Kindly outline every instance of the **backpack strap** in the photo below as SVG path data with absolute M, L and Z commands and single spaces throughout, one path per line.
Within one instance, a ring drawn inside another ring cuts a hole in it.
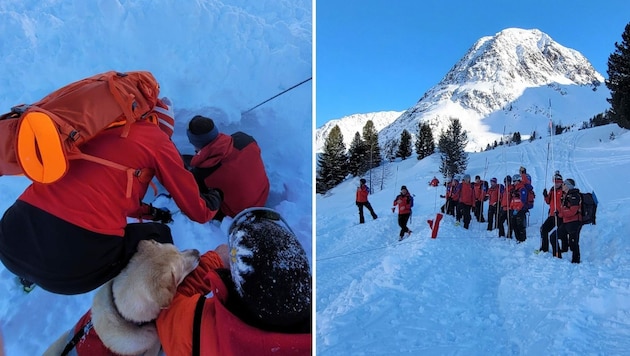
M 142 182 L 148 181 L 154 191 L 154 195 L 157 195 L 157 187 L 151 180 L 154 174 L 153 170 L 148 168 L 136 169 L 127 167 L 121 164 L 91 155 L 80 153 L 69 157 L 69 159 L 82 159 L 103 165 L 117 169 L 126 172 L 127 176 L 126 198 L 131 198 L 133 183 L 133 179 L 138 178 Z
M 201 331 L 201 321 L 206 298 L 204 295 L 200 295 L 195 307 L 193 323 L 192 344 L 192 356 L 200 356 Z
M 127 119 L 121 137 L 126 138 L 130 130 L 131 123 L 135 121 L 136 117 L 132 111 L 134 106 L 135 99 L 133 95 L 129 95 L 129 96 L 125 98 L 121 95 L 121 91 L 118 88 L 115 81 L 116 75 L 108 76 L 108 83 L 109 89 L 117 103 L 118 103 L 125 116 Z

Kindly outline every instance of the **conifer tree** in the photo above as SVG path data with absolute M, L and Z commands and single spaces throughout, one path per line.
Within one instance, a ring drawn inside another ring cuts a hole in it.
M 417 155 L 417 159 L 420 160 L 434 153 L 435 151 L 435 144 L 432 131 L 430 125 L 424 122 L 419 125 L 419 131 L 417 139 L 415 145 Z
M 364 141 L 363 141 L 359 132 L 356 132 L 348 152 L 348 165 L 349 173 L 356 177 L 362 175 L 367 171 L 369 164 L 368 159 L 366 159 L 367 149 Z
M 375 128 L 372 120 L 368 120 L 363 128 L 362 136 L 366 146 L 367 151 L 366 156 L 366 160 L 369 162 L 368 169 L 379 166 L 381 163 L 381 157 L 380 148 L 378 142 L 378 133 Z
M 451 119 L 451 123 L 446 131 L 441 134 L 438 141 L 438 149 L 440 153 L 441 160 L 440 171 L 445 177 L 457 174 L 464 173 L 467 167 L 468 159 L 468 154 L 464 151 L 467 144 L 467 135 L 465 131 L 462 131 L 462 127 L 460 121 L 457 119 Z
M 319 179 L 318 186 L 327 191 L 343 181 L 348 173 L 347 164 L 348 159 L 346 153 L 346 149 L 343 140 L 343 136 L 338 125 L 335 125 L 325 140 L 323 151 L 318 161 L 319 170 Z
M 518 131 L 513 134 L 512 141 L 513 142 L 518 145 L 519 144 L 521 143 L 521 138 L 520 131 L 519 133 Z
M 611 93 L 611 97 L 606 100 L 611 104 L 610 115 L 611 120 L 626 129 L 630 128 L 630 23 L 628 23 L 622 35 L 622 43 L 615 42 L 615 52 L 610 55 L 608 59 L 608 71 L 607 69 L 608 78 L 605 83 Z
M 404 160 L 409 157 L 411 156 L 412 152 L 411 137 L 412 138 L 410 133 L 409 133 L 405 128 L 401 134 L 400 143 L 396 156 L 401 158 Z
M 385 157 L 388 161 L 392 161 L 396 158 L 396 154 L 398 150 L 399 145 L 399 141 L 396 139 L 392 138 L 387 141 L 384 146 L 383 152 Z

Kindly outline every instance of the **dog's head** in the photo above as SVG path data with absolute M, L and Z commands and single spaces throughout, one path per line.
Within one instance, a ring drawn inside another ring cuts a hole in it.
M 199 251 L 195 249 L 180 251 L 172 244 L 162 244 L 152 240 L 143 240 L 139 242 L 137 251 L 123 271 L 114 279 L 113 292 L 116 299 L 116 304 L 122 314 L 131 319 L 141 322 L 154 320 L 159 313 L 160 309 L 168 307 L 176 292 L 177 287 L 190 272 L 196 268 L 200 256 Z

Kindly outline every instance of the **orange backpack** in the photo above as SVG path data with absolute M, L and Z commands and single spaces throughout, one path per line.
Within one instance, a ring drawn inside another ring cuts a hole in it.
M 52 183 L 63 177 L 68 169 L 69 161 L 73 159 L 85 159 L 126 171 L 130 180 L 141 173 L 140 170 L 125 167 L 116 163 L 82 153 L 79 147 L 105 129 L 115 126 L 125 126 L 121 136 L 126 137 L 132 124 L 138 120 L 150 119 L 157 123 L 157 118 L 153 110 L 158 102 L 159 85 L 151 73 L 146 71 L 124 72 L 109 71 L 80 80 L 58 89 L 32 105 L 20 105 L 12 108 L 11 112 L 0 116 L 0 175 L 14 175 L 23 174 L 35 182 Z M 127 188 L 130 195 L 131 184 Z

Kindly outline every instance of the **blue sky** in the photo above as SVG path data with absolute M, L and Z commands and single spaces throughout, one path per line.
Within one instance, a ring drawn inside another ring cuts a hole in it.
M 352 114 L 393 110 L 402 111 L 412 106 L 430 88 L 436 84 L 479 38 L 493 35 L 506 28 L 513 27 L 528 29 L 536 28 L 546 33 L 559 43 L 582 53 L 602 75 L 606 76 L 608 56 L 614 51 L 614 42 L 621 42 L 621 35 L 630 20 L 630 2 L 626 0 L 607 0 L 599 2 L 583 0 L 565 1 L 548 1 L 536 0 L 524 2 L 492 0 L 473 2 L 460 0 L 448 1 L 317 0 L 316 6 L 316 128 L 328 121 Z

